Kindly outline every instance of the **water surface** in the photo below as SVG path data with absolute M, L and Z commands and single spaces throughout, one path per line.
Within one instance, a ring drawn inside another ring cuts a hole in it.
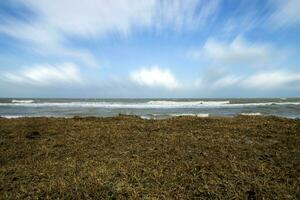
M 213 116 L 234 116 L 239 114 L 248 115 L 271 115 L 292 118 L 300 118 L 300 98 L 284 98 L 262 99 L 28 99 L 24 98 L 20 99 L 14 98 L 2 98 L 0 101 L 0 116 L 9 118 L 20 117 L 38 117 L 42 116 L 53 117 L 93 116 L 98 116 L 103 117 L 114 116 L 120 114 L 128 114 L 137 115 L 146 118 L 163 118 L 172 116 L 191 115 L 195 115 L 200 117 Z

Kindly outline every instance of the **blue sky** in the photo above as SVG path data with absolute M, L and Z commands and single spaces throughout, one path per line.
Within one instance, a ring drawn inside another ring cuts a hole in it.
M 83 1 L 77 0 L 7 0 L 0 2 L 0 97 L 7 97 L 130 97 L 134 98 L 167 97 L 300 97 L 300 0 L 143 0 L 89 0 Z

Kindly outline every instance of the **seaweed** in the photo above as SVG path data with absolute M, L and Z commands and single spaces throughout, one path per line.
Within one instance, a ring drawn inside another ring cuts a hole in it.
M 120 116 L 105 118 L 89 117 L 85 118 L 79 117 L 67 119 L 63 118 L 38 118 L 0 119 L 0 199 L 141 199 L 275 199 L 299 199 L 300 155 L 300 120 L 271 117 L 256 116 L 218 117 L 200 118 L 187 116 L 158 120 L 144 120 L 136 116 Z

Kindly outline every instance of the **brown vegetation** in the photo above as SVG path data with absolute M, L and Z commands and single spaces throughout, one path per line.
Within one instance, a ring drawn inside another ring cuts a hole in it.
M 263 117 L 239 116 L 232 118 L 208 118 L 182 117 L 160 120 L 145 120 L 132 116 L 119 116 L 111 118 L 75 118 L 71 119 L 57 118 L 38 118 L 0 119 L 0 199 L 7 199 L 54 199 L 99 199 L 103 198 L 118 199 L 137 198 L 150 199 L 300 199 L 300 119 L 296 120 L 271 117 Z

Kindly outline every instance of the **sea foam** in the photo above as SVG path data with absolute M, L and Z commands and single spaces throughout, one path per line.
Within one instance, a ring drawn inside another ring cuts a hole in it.
M 217 106 L 218 105 L 228 104 L 231 102 L 229 101 L 150 101 L 146 103 L 148 104 L 155 105 L 178 106 L 191 106 L 208 105 L 213 105 Z
M 1 116 L 0 117 L 2 118 L 11 119 L 22 118 L 27 116 L 17 115 L 3 115 Z
M 35 101 L 33 100 L 13 100 L 10 102 L 15 103 L 32 103 Z
M 247 116 L 261 116 L 262 114 L 258 112 L 256 113 L 240 113 L 240 115 Z
M 85 102 L 81 101 L 75 102 L 36 102 L 33 100 L 12 100 L 11 103 L 0 103 L 0 106 L 11 106 L 34 107 L 73 107 L 78 108 L 82 107 L 93 108 L 109 108 L 116 109 L 120 108 L 143 109 L 151 109 L 155 108 L 159 109 L 170 108 L 215 108 L 224 107 L 222 108 L 231 107 L 254 107 L 265 106 L 288 105 L 300 105 L 300 102 L 269 102 L 247 103 L 233 103 L 229 101 L 159 101 L 137 102 L 111 102 L 107 101 L 91 102 Z
M 181 113 L 179 114 L 171 114 L 169 115 L 173 117 L 186 116 L 201 117 L 209 117 L 209 113 L 200 113 L 196 114 L 190 113 Z

